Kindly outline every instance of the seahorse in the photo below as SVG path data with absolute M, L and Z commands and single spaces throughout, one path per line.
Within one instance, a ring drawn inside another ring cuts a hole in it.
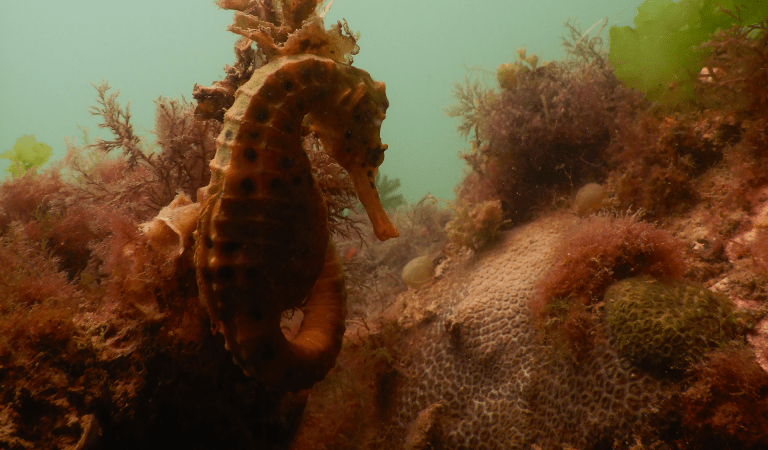
M 387 146 L 381 143 L 380 128 L 388 106 L 384 83 L 374 81 L 367 72 L 323 57 L 308 54 L 278 57 L 254 72 L 252 78 L 237 90 L 234 104 L 225 114 L 223 128 L 216 141 L 217 152 L 210 164 L 212 181 L 197 193 L 201 207 L 195 256 L 196 272 L 202 306 L 209 314 L 213 333 L 221 333 L 236 363 L 250 376 L 270 387 L 294 391 L 311 387 L 333 368 L 345 333 L 346 295 L 344 275 L 329 230 L 327 206 L 302 144 L 302 126 L 307 123 L 317 135 L 325 151 L 346 169 L 379 239 L 384 240 L 399 235 L 382 206 L 373 181 Z M 281 313 L 305 305 L 300 332 L 291 342 L 286 339 L 280 328 Z

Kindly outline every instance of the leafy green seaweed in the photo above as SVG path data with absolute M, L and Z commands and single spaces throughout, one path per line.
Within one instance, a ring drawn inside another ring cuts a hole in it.
M 617 76 L 628 86 L 644 93 L 649 100 L 669 105 L 693 98 L 694 81 L 703 67 L 707 52 L 699 48 L 718 29 L 726 29 L 739 22 L 745 26 L 768 19 L 768 10 L 764 0 L 681 0 L 675 3 L 670 0 L 646 0 L 638 9 L 638 13 L 634 20 L 634 27 L 611 27 L 609 31 L 610 46 L 609 57 Z
M 13 149 L 0 153 L 0 159 L 7 159 L 11 161 L 11 165 L 7 168 L 7 172 L 11 173 L 15 177 L 21 176 L 29 170 L 38 168 L 48 161 L 53 152 L 52 148 L 47 144 L 37 141 L 34 135 L 24 135 L 15 142 Z

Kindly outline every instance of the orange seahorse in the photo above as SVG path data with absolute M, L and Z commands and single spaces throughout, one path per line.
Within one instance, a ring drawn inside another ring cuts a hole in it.
M 388 105 L 384 84 L 371 79 L 367 72 L 323 57 L 305 54 L 279 57 L 257 70 L 248 82 L 238 89 L 233 106 L 226 112 L 223 129 L 217 139 L 217 154 L 211 162 L 211 183 L 197 194 L 201 209 L 195 258 L 201 301 L 210 316 L 213 331 L 221 333 L 236 362 L 252 377 L 273 387 L 295 391 L 311 387 L 330 371 L 340 350 L 345 327 L 346 295 L 344 276 L 329 231 L 326 204 L 301 143 L 301 129 L 305 118 L 329 155 L 348 171 L 360 200 L 369 215 L 377 237 L 382 240 L 399 235 L 383 209 L 373 180 L 387 147 L 380 142 L 380 127 Z M 280 328 L 281 313 L 304 304 L 304 316 L 298 336 L 288 342 Z

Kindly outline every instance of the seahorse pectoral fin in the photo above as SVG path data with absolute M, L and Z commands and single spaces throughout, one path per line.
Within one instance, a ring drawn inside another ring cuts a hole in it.
M 365 209 L 374 229 L 374 233 L 379 240 L 384 241 L 390 238 L 399 236 L 398 230 L 391 222 L 384 209 L 375 186 L 374 178 L 378 169 L 373 170 L 353 167 L 348 170 L 359 199 Z

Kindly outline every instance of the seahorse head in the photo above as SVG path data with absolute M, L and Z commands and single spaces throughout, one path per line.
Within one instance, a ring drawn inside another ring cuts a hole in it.
M 345 114 L 322 115 L 316 119 L 325 125 L 315 128 L 327 153 L 346 169 L 349 174 L 359 198 L 371 221 L 377 238 L 385 240 L 399 235 L 398 231 L 390 221 L 381 203 L 375 184 L 375 177 L 382 162 L 387 145 L 381 143 L 380 130 L 389 103 L 386 96 L 384 83 L 372 80 L 367 72 L 349 66 L 345 69 L 352 72 L 352 76 L 357 82 L 349 87 L 341 102 L 346 103 Z M 328 122 L 335 122 L 334 126 L 327 126 Z

